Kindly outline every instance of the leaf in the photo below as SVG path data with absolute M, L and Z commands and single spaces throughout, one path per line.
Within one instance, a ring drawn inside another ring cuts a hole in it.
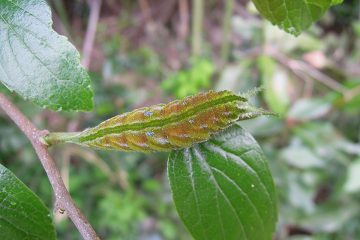
M 225 66 L 221 73 L 221 76 L 219 76 L 219 79 L 215 87 L 216 90 L 228 90 L 236 92 L 249 88 L 250 86 L 247 81 L 244 81 L 244 79 L 248 79 L 251 74 L 251 70 L 252 68 L 251 64 L 253 64 L 253 60 L 245 59 L 239 63 L 233 64 Z M 253 86 L 255 85 L 250 85 Z
M 344 1 L 342 0 L 332 0 L 331 5 L 337 5 L 342 3 Z
M 242 127 L 244 127 L 250 133 L 254 136 L 257 137 L 272 137 L 282 133 L 281 132 L 285 129 L 284 123 L 281 119 L 277 118 L 260 117 L 255 119 L 247 120 L 241 122 Z
M 292 166 L 296 167 L 300 169 L 321 168 L 325 167 L 325 162 L 309 149 L 303 146 L 290 146 L 281 151 L 281 158 L 287 163 Z
M 302 121 L 306 121 L 322 117 L 328 113 L 331 109 L 331 104 L 325 99 L 317 98 L 313 98 L 311 99 L 301 99 L 296 102 L 291 108 L 288 113 L 288 118 L 292 120 Z
M 10 171 L 0 164 L 0 239 L 12 239 L 51 240 L 56 238 L 55 230 L 48 210 L 39 198 L 27 187 Z
M 307 33 L 305 32 L 298 36 L 294 36 L 288 33 L 273 25 L 269 22 L 265 22 L 263 25 L 263 31 L 265 44 L 272 47 L 272 48 L 282 52 L 283 54 L 287 54 L 291 55 L 295 52 L 308 52 L 317 51 L 321 50 L 324 46 L 322 39 L 312 35 L 311 33 Z
M 320 232 L 325 233 L 331 235 L 331 233 L 337 233 L 344 234 L 341 232 L 345 227 L 349 227 L 349 222 L 354 224 L 357 228 L 358 223 L 353 220 L 357 218 L 356 213 L 358 212 L 353 210 L 358 208 L 357 201 L 351 202 L 347 202 L 346 208 L 341 208 L 337 207 L 335 200 L 333 205 L 328 204 L 325 208 L 318 208 L 318 211 L 312 212 L 314 213 L 308 215 L 302 219 L 297 220 L 297 224 L 301 226 L 309 231 L 318 233 Z M 297 240 L 292 237 L 291 240 Z M 310 238 L 305 237 L 304 240 L 308 239 Z M 319 238 L 315 238 L 319 240 Z M 310 200 L 313 201 L 313 199 Z M 315 239 L 311 238 L 310 239 Z
M 355 23 L 355 21 L 352 23 L 353 29 L 358 39 L 359 37 L 360 39 L 360 21 L 356 21 Z
M 357 159 L 349 165 L 347 171 L 348 171 L 347 175 L 347 179 L 344 185 L 344 191 L 348 193 L 355 193 L 360 191 L 360 183 L 359 179 L 360 169 L 360 159 Z
M 345 82 L 344 82 L 343 86 L 348 89 L 347 90 L 347 95 L 346 93 L 344 97 L 339 93 L 335 93 L 336 97 L 336 101 L 335 101 L 339 107 L 347 112 L 351 113 L 355 113 L 355 114 L 359 112 L 360 98 L 360 78 L 356 79 L 350 79 Z
M 296 36 L 300 34 L 304 30 L 308 28 L 313 22 L 317 21 L 334 2 L 338 2 L 338 0 L 276 0 L 278 1 L 270 0 L 253 0 L 256 7 L 261 14 L 273 24 L 278 26 L 283 29 L 287 32 Z
M 89 76 L 85 70 L 81 67 L 79 59 L 80 57 L 75 47 L 70 44 L 65 37 L 58 35 L 52 28 L 51 11 L 45 0 L 0 0 L 0 81 L 10 89 L 15 91 L 25 99 L 32 101 L 41 106 L 56 110 L 91 110 L 93 106 L 92 100 L 93 94 L 91 89 Z
M 300 210 L 302 212 L 309 213 L 313 213 L 315 209 L 314 196 L 314 187 L 315 189 L 314 182 L 315 174 L 310 172 L 306 174 L 300 175 L 290 171 L 289 172 L 289 168 L 284 175 L 286 183 L 286 189 L 284 194 L 288 200 L 292 208 Z
M 263 152 L 252 136 L 244 131 L 239 125 L 236 124 L 229 128 L 208 141 L 183 150 L 174 151 L 170 154 L 168 162 L 168 173 L 174 201 L 178 212 L 182 220 L 195 239 L 202 239 L 250 240 L 257 239 L 262 240 L 271 239 L 277 219 L 276 195 L 272 178 Z
M 178 98 L 182 98 L 196 93 L 201 89 L 207 88 L 210 86 L 211 78 L 214 72 L 215 68 L 214 64 L 206 58 L 197 58 L 193 60 L 190 68 L 182 70 L 171 76 L 161 83 L 161 87 L 167 92 L 175 94 Z

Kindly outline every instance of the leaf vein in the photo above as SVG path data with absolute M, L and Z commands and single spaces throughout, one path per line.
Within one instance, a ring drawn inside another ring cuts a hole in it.
M 245 238 L 248 239 L 246 231 L 245 232 L 243 224 L 242 222 L 238 215 L 238 214 L 235 208 L 229 199 L 227 195 L 223 192 L 218 183 L 208 163 L 209 162 L 206 162 L 202 155 L 198 152 L 197 147 L 196 145 L 195 147 L 193 147 L 194 150 L 197 154 L 198 159 L 202 162 L 203 166 L 205 166 L 207 171 L 212 177 L 213 182 L 218 190 L 223 196 L 226 201 L 226 202 L 235 215 L 237 220 L 239 223 L 241 227 L 242 231 L 245 235 Z
M 252 172 L 255 177 L 256 178 L 257 178 L 260 183 L 260 184 L 264 189 L 268 198 L 274 208 L 275 206 L 275 204 L 271 197 L 271 196 L 268 189 L 261 178 L 259 177 L 259 173 L 252 168 L 249 164 L 240 157 L 233 153 L 230 149 L 226 149 L 226 154 L 234 159 L 237 159 L 240 164 L 241 162 L 243 166 L 247 168 L 250 172 Z M 212 149 L 211 150 L 215 151 L 220 154 L 222 152 L 220 148 L 214 144 L 210 142 L 207 142 L 206 144 L 207 146 L 211 146 Z M 248 150 L 250 151 L 246 151 L 246 152 L 253 151 L 253 149 Z

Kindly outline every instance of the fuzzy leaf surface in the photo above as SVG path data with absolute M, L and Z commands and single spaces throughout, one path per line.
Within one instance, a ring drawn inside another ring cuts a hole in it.
M 93 106 L 92 96 L 93 96 L 88 73 L 80 66 L 80 55 L 73 45 L 64 37 L 57 34 L 52 28 L 51 11 L 45 0 L 0 0 L 0 81 L 10 90 L 15 91 L 25 99 L 32 101 L 41 106 L 55 110 L 64 110 L 68 111 L 75 110 L 91 110 Z

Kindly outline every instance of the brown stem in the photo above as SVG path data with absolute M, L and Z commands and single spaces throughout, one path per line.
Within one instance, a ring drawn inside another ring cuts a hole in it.
M 139 3 L 141 10 L 143 16 L 146 23 L 150 23 L 153 22 L 152 16 L 151 15 L 151 11 L 149 3 L 147 0 L 140 0 Z
M 202 47 L 203 33 L 204 7 L 204 0 L 193 0 L 192 9 L 192 51 L 193 57 L 200 57 L 202 53 Z
M 91 57 L 91 55 L 94 43 L 97 26 L 99 18 L 102 1 L 103 0 L 89 0 L 90 9 L 90 13 L 87 30 L 86 33 L 82 53 L 83 51 L 83 57 L 81 62 L 84 67 L 84 68 L 88 69 L 90 65 Z
M 314 79 L 320 82 L 331 89 L 341 93 L 344 94 L 345 90 L 343 86 L 335 80 L 323 73 L 317 69 L 304 62 L 287 58 L 286 56 L 282 54 L 278 51 L 266 45 L 265 52 L 268 54 L 276 60 L 281 64 L 285 66 L 291 70 L 297 75 L 299 76 L 298 71 L 299 71 L 310 76 Z
M 178 31 L 180 39 L 184 41 L 186 38 L 188 34 L 189 28 L 189 5 L 188 0 L 179 0 L 179 16 L 180 14 L 179 26 Z
M 58 169 L 54 161 L 50 155 L 46 146 L 41 140 L 47 133 L 47 131 L 42 131 L 38 129 L 24 116 L 22 112 L 7 99 L 4 95 L 0 93 L 0 106 L 4 111 L 15 123 L 31 142 L 40 160 L 42 165 L 46 172 L 54 192 L 56 201 L 55 205 L 59 209 L 65 210 L 72 221 L 85 240 L 91 240 L 100 239 L 86 218 L 76 206 L 65 186 Z

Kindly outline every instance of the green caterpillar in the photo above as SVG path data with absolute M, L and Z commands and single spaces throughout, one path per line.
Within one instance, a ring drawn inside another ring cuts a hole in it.
M 44 138 L 49 145 L 59 142 L 70 142 L 90 147 L 109 150 L 132 151 L 144 152 L 159 151 L 167 152 L 176 149 L 187 148 L 194 144 L 208 140 L 212 134 L 228 127 L 236 121 L 253 118 L 262 115 L 271 113 L 248 105 L 246 96 L 237 95 L 230 91 L 210 91 L 165 104 L 161 104 L 142 108 L 116 116 L 105 121 L 95 127 L 87 129 L 79 133 L 51 133 Z

